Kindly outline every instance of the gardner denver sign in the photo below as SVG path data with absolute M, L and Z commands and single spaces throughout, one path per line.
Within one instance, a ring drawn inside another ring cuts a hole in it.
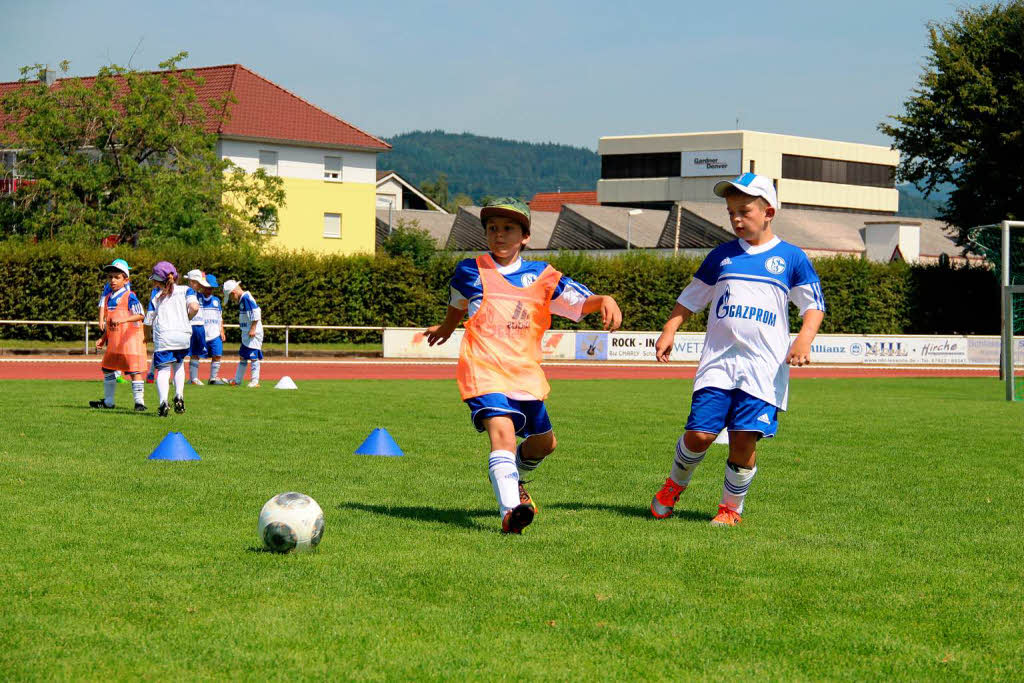
M 730 149 L 728 150 L 687 151 L 682 152 L 682 177 L 727 176 L 735 176 L 741 174 L 741 149 Z

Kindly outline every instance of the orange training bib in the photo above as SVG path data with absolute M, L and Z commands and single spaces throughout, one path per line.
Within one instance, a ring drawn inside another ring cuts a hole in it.
M 516 287 L 507 282 L 488 253 L 476 258 L 483 292 L 480 308 L 466 323 L 457 369 L 457 379 L 462 400 L 491 393 L 527 392 L 543 401 L 551 389 L 540 365 L 542 357 L 541 347 L 543 335 L 550 325 L 550 306 L 551 296 L 561 277 L 560 273 L 548 265 L 536 280 L 527 287 Z
M 125 373 L 141 373 L 146 371 L 147 363 L 147 356 L 144 337 L 144 332 L 141 320 L 127 323 L 123 321 L 133 315 L 128 304 L 130 291 L 121 296 L 115 309 L 108 312 L 108 321 L 119 323 L 115 327 L 107 326 L 106 333 L 106 349 L 102 362 L 102 367 L 109 370 L 119 370 Z M 109 299 L 109 295 L 104 301 L 105 308 Z

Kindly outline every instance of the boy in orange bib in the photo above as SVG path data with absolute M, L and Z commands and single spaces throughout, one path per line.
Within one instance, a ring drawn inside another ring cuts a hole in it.
M 142 321 L 144 317 L 142 304 L 129 286 L 130 268 L 123 259 L 118 259 L 103 268 L 109 278 L 109 290 L 102 303 L 104 326 L 104 334 L 96 346 L 105 345 L 106 349 L 102 361 L 102 369 L 104 376 L 104 399 L 89 402 L 92 408 L 111 409 L 115 406 L 116 370 L 130 377 L 137 412 L 145 411 L 143 374 L 146 370 L 147 356 Z
M 544 332 L 549 328 L 552 313 L 577 321 L 588 313 L 600 311 L 605 330 L 615 330 L 621 325 L 621 312 L 613 297 L 596 294 L 542 262 L 524 261 L 519 254 L 530 238 L 530 210 L 524 202 L 508 197 L 488 202 L 481 214 L 490 253 L 459 262 L 451 281 L 451 297 L 444 322 L 426 329 L 428 345 L 444 343 L 468 314 L 457 369 L 457 379 L 461 397 L 470 409 L 472 420 L 478 431 L 486 431 L 490 441 L 489 475 L 499 506 L 503 533 L 519 533 L 532 522 L 538 509 L 523 486 L 521 476 L 536 469 L 542 460 L 554 451 L 556 442 L 544 402 L 550 389 L 540 363 L 542 357 L 541 344 Z M 524 440 L 517 446 L 517 436 Z

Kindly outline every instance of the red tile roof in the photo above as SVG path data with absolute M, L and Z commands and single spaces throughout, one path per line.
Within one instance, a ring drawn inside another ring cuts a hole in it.
M 230 118 L 218 125 L 219 117 L 213 107 L 208 107 L 208 117 L 204 126 L 207 131 L 229 137 L 248 138 L 385 151 L 391 148 L 389 144 L 329 113 L 239 64 L 191 68 L 204 83 L 196 89 L 201 102 L 210 102 L 232 92 L 237 101 L 229 106 Z M 20 82 L 0 83 L 0 96 L 21 86 Z M 80 79 L 87 84 L 93 80 L 93 76 Z
M 529 203 L 530 210 L 556 212 L 560 211 L 563 204 L 569 204 L 598 205 L 597 191 L 581 191 L 579 192 L 568 192 L 536 193 Z

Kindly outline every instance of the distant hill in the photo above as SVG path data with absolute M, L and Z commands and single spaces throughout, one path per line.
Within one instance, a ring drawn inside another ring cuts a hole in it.
M 462 192 L 477 200 L 486 195 L 511 195 L 529 200 L 537 192 L 588 190 L 594 190 L 600 175 L 600 158 L 593 150 L 552 143 L 532 143 L 480 136 L 467 133 L 457 134 L 436 130 L 405 133 L 386 139 L 393 147 L 392 151 L 378 156 L 377 169 L 394 170 L 416 185 L 436 180 L 439 171 L 447 174 L 450 197 Z
M 932 218 L 937 218 L 945 200 L 935 198 L 937 194 L 925 199 L 918 190 L 910 184 L 897 186 L 899 193 L 899 210 L 896 215 L 909 217 Z
M 534 143 L 482 136 L 466 133 L 457 134 L 436 130 L 407 132 L 386 139 L 393 147 L 392 151 L 378 156 L 377 169 L 394 170 L 418 187 L 425 181 L 434 182 L 441 171 L 447 174 L 450 198 L 462 192 L 477 201 L 484 196 L 512 195 L 528 200 L 537 192 L 594 190 L 600 175 L 600 156 L 592 150 L 553 143 Z M 926 200 L 918 189 L 909 183 L 898 186 L 901 216 L 936 218 L 951 188 L 940 187 Z

